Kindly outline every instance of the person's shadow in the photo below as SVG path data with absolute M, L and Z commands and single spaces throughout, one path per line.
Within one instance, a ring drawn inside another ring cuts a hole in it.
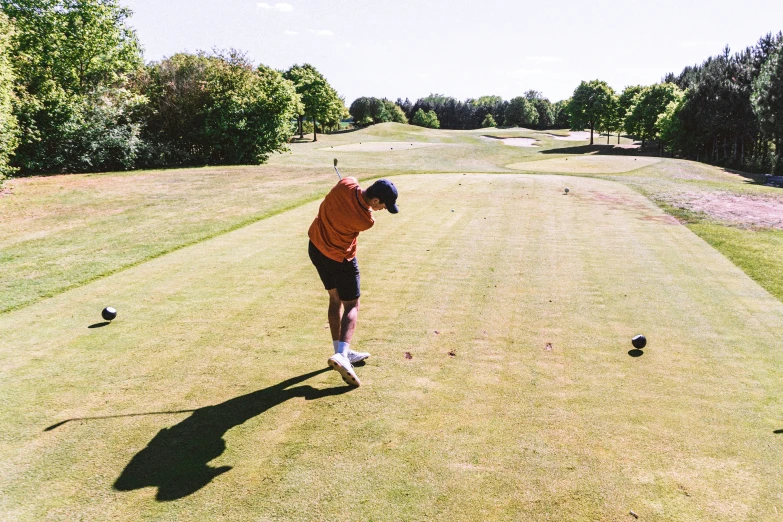
M 195 492 L 210 483 L 213 478 L 230 470 L 230 466 L 212 467 L 207 464 L 222 454 L 226 446 L 223 436 L 228 430 L 292 398 L 301 397 L 310 400 L 341 394 L 354 389 L 348 386 L 337 387 L 320 390 L 307 385 L 290 388 L 288 387 L 330 370 L 326 368 L 286 380 L 276 385 L 234 398 L 219 404 L 197 409 L 186 419 L 170 428 L 164 428 L 149 442 L 147 446 L 134 456 L 114 483 L 114 489 L 120 491 L 130 491 L 147 487 L 157 487 L 156 501 L 170 501 L 182 498 Z

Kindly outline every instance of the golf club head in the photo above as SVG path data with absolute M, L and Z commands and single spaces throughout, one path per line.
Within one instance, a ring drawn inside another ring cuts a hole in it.
M 342 178 L 337 167 L 338 160 L 336 159 L 338 158 L 334 158 L 334 168 L 338 176 L 338 179 L 341 180 Z

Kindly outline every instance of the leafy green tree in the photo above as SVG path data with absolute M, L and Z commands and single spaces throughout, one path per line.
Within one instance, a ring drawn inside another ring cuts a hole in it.
M 532 103 L 538 114 L 537 128 L 544 129 L 552 128 L 554 121 L 553 104 L 538 91 L 530 90 L 525 93 L 524 97 Z
M 344 98 L 339 96 L 336 96 L 330 101 L 329 106 L 322 117 L 322 120 L 324 128 L 331 129 L 339 128 L 339 124 L 342 119 L 350 115 L 348 109 L 346 108 Z
M 462 102 L 452 97 L 446 96 L 441 94 L 433 93 L 424 98 L 420 98 L 413 106 L 411 110 L 415 113 L 418 109 L 422 109 L 425 113 L 432 111 L 436 113 L 440 127 L 448 129 L 456 129 L 475 128 L 471 118 L 468 104 Z
M 657 125 L 659 115 L 665 112 L 670 102 L 677 100 L 682 93 L 681 89 L 677 85 L 670 83 L 660 83 L 643 88 L 639 94 L 634 97 L 634 102 L 627 112 L 624 125 L 626 132 L 641 138 L 643 148 L 646 140 L 658 138 L 659 129 Z
M 406 121 L 410 119 L 412 115 L 411 109 L 413 105 L 407 97 L 404 101 L 399 97 L 394 103 L 401 108 L 406 117 Z
M 553 104 L 552 108 L 554 116 L 553 128 L 562 129 L 571 128 L 568 111 L 568 107 L 570 102 L 570 98 L 568 99 L 559 101 Z
M 589 82 L 582 81 L 575 90 L 568 107 L 569 117 L 571 128 L 577 130 L 589 127 L 591 132 L 590 137 L 590 145 L 594 143 L 593 134 L 595 128 L 599 128 L 605 124 L 601 120 L 612 118 L 611 110 L 614 104 L 614 90 L 605 82 L 598 80 L 593 80 Z
M 758 75 L 753 82 L 752 100 L 754 112 L 757 116 L 763 132 L 772 139 L 775 144 L 776 159 L 774 165 L 774 174 L 783 175 L 783 45 L 775 52 L 771 53 L 762 66 Z
M 16 170 L 10 164 L 10 160 L 15 151 L 18 144 L 19 127 L 17 119 L 14 113 L 14 103 L 15 99 L 14 88 L 15 79 L 9 58 L 9 51 L 11 47 L 10 40 L 13 34 L 13 28 L 8 18 L 4 13 L 0 12 L 0 183 Z
M 103 147 L 85 144 L 85 136 L 102 136 L 109 133 L 114 148 L 126 136 L 122 157 L 133 156 L 137 147 L 138 122 L 128 121 L 129 113 L 124 113 L 126 97 L 122 90 L 128 80 L 142 65 L 140 49 L 135 33 L 126 23 L 131 11 L 120 6 L 117 0 L 0 0 L 0 7 L 15 23 L 17 30 L 12 40 L 11 60 L 17 79 L 17 95 L 19 99 L 16 114 L 22 130 L 20 143 L 13 161 L 24 172 L 64 172 L 102 168 Z M 113 120 L 120 128 L 111 127 Z M 117 104 L 124 107 L 118 113 Z
M 479 97 L 471 102 L 472 110 L 472 120 L 469 128 L 481 127 L 485 127 L 488 119 L 487 116 L 491 116 L 492 120 L 492 126 L 495 127 L 505 121 L 505 109 L 509 103 L 504 101 L 502 97 L 497 95 L 488 95 Z
M 638 85 L 631 86 L 627 86 L 618 97 L 617 101 L 614 130 L 616 130 L 618 134 L 618 145 L 620 142 L 620 135 L 625 126 L 625 118 L 629 109 L 634 103 L 637 96 L 642 90 L 644 86 Z
M 404 124 L 408 124 L 408 120 L 402 108 L 398 105 L 387 100 L 386 101 L 386 110 L 389 116 L 389 121 Z
M 539 116 L 533 104 L 524 97 L 516 97 L 510 100 L 505 112 L 505 120 L 504 124 L 507 126 L 534 127 L 537 125 Z
M 292 134 L 290 123 L 297 105 L 297 96 L 293 85 L 285 80 L 280 73 L 262 65 L 256 69 L 243 54 L 234 51 L 216 54 L 211 61 L 212 66 L 208 69 L 206 89 L 212 98 L 205 115 L 205 133 L 209 148 L 209 164 L 257 164 L 265 162 L 271 153 L 287 150 L 287 144 Z M 318 114 L 329 117 L 329 107 L 323 107 Z
M 620 131 L 622 127 L 622 120 L 619 116 L 619 99 L 616 95 L 612 94 L 604 116 L 598 122 L 597 130 L 607 135 L 607 144 L 609 144 L 610 134 L 612 132 L 618 132 L 618 144 Z
M 366 125 L 372 123 L 372 120 L 370 106 L 370 98 L 366 97 L 359 97 L 351 105 L 349 111 L 352 118 L 356 125 Z
M 481 125 L 483 127 L 481 128 L 496 127 L 497 123 L 492 115 L 493 114 L 487 113 L 483 120 Z
M 303 120 L 305 116 L 305 106 L 301 99 L 301 87 L 304 83 L 312 74 L 311 66 L 305 64 L 301 66 L 297 65 L 292 65 L 289 69 L 282 73 L 284 78 L 292 82 L 295 86 L 298 94 L 300 94 L 300 100 L 296 117 L 298 126 L 299 136 L 300 139 L 304 139 L 304 133 Z
M 675 94 L 675 99 L 668 103 L 663 113 L 659 114 L 656 126 L 659 130 L 659 138 L 663 147 L 669 146 L 673 154 L 681 143 L 686 140 L 686 131 L 681 120 L 680 115 L 686 99 L 686 93 L 681 91 Z
M 312 118 L 314 124 L 313 141 L 317 141 L 317 122 L 321 119 L 329 119 L 333 117 L 339 96 L 319 71 L 309 63 L 301 66 L 295 65 L 283 74 L 285 78 L 293 82 L 303 104 L 303 113 L 299 115 L 301 128 L 301 118 L 306 115 Z M 301 132 L 299 137 L 304 138 Z
M 624 88 L 618 99 L 619 114 L 621 118 L 624 118 L 629 109 L 633 104 L 638 94 L 640 94 L 644 87 L 640 85 L 632 85 Z
M 489 95 L 485 96 L 481 96 L 473 101 L 473 105 L 477 107 L 486 107 L 491 108 L 503 103 L 503 99 L 501 96 L 493 95 Z
M 387 111 L 387 106 L 385 100 L 374 97 L 371 96 L 369 106 L 370 116 L 374 124 L 382 123 L 389 120 L 389 115 Z
M 145 132 L 149 142 L 153 144 L 147 161 L 153 165 L 236 164 L 263 163 L 272 152 L 286 150 L 287 143 L 294 131 L 291 122 L 298 109 L 298 96 L 292 83 L 284 79 L 280 73 L 264 66 L 254 68 L 244 55 L 234 50 L 213 55 L 180 53 L 152 66 L 149 78 L 143 90 L 150 100 Z
M 373 97 L 362 97 L 355 100 L 351 105 L 350 113 L 357 125 L 375 124 L 385 122 L 394 122 L 407 124 L 408 120 L 405 113 L 399 105 L 385 98 L 381 99 Z
M 148 76 L 142 79 L 140 89 L 149 99 L 149 113 L 146 119 L 145 135 L 151 143 L 151 149 L 146 163 L 155 166 L 200 164 L 206 162 L 202 152 L 207 145 L 205 136 L 206 108 L 210 102 L 211 97 L 205 87 L 211 62 L 209 57 L 204 53 L 197 54 L 178 53 L 157 63 L 152 63 L 149 68 Z
M 710 57 L 699 65 L 686 67 L 679 76 L 667 75 L 667 79 L 686 91 L 686 98 L 678 117 L 686 130 L 681 141 L 674 148 L 682 154 L 697 160 L 739 167 L 744 170 L 769 171 L 770 138 L 763 133 L 752 103 L 753 80 L 758 76 L 767 57 L 783 44 L 783 33 L 774 36 L 769 34 L 761 39 L 756 46 L 732 55 L 727 47 L 720 55 Z
M 418 109 L 411 120 L 411 124 L 423 127 L 431 128 L 436 129 L 440 128 L 440 124 L 436 113 L 433 111 L 424 112 L 422 109 Z
M 138 69 L 142 64 L 140 48 L 135 31 L 125 23 L 132 13 L 129 9 L 121 6 L 118 0 L 0 0 L 0 7 L 15 23 L 18 29 L 15 39 L 16 71 L 19 78 L 33 96 L 46 91 L 54 84 L 70 94 L 86 94 L 96 87 L 117 84 L 124 76 Z
M 299 134 L 299 139 L 304 139 L 304 128 L 303 123 L 306 112 L 306 108 L 301 96 L 304 86 L 311 80 L 315 73 L 315 68 L 307 64 L 300 65 L 296 64 L 283 73 L 284 78 L 290 81 L 294 84 L 296 91 L 300 96 L 300 102 L 298 106 L 297 118 Z

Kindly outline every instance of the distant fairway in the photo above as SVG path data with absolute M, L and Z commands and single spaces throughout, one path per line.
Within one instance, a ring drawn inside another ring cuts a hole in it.
M 658 163 L 661 159 L 648 157 L 610 156 L 570 156 L 572 157 L 550 159 L 532 162 L 517 163 L 508 165 L 508 168 L 525 171 L 547 173 L 594 174 L 603 173 L 610 174 L 626 172 Z
M 472 174 L 395 175 L 401 194 L 399 215 L 379 214 L 376 226 L 359 238 L 364 295 L 355 345 L 374 354 L 358 371 L 364 386 L 350 392 L 334 372 L 321 372 L 330 351 L 323 289 L 306 255 L 306 231 L 319 202 L 310 202 L 0 316 L 0 405 L 1 510 L 6 520 L 627 520 L 631 509 L 644 520 L 772 520 L 783 507 L 780 498 L 781 444 L 783 305 L 707 244 L 631 188 L 607 180 L 514 173 Z M 115 305 L 120 315 L 112 325 L 92 328 L 105 304 Z M 650 341 L 642 356 L 629 352 L 631 336 L 644 332 Z
M 341 151 L 360 152 L 370 152 L 401 151 L 427 147 L 436 146 L 436 143 L 418 142 L 389 142 L 385 141 L 381 142 L 373 141 L 375 142 L 360 142 L 330 147 L 326 147 L 318 149 L 327 151 L 331 150 L 339 152 Z

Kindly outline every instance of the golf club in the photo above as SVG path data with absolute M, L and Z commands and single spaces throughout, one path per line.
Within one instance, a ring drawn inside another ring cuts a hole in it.
M 337 166 L 338 161 L 335 157 L 334 162 L 334 168 L 337 174 L 339 179 L 341 180 L 342 179 L 338 169 Z

